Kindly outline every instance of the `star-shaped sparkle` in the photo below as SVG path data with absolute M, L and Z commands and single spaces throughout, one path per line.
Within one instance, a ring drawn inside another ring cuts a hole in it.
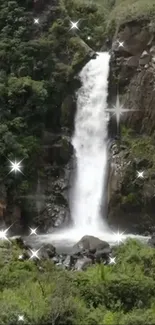
M 18 259 L 21 260 L 23 259 L 23 255 L 19 255 Z
M 71 22 L 71 26 L 70 30 L 73 29 L 79 29 L 78 26 L 79 21 L 75 22 L 69 21 Z
M 39 18 L 35 18 L 34 21 L 35 24 L 39 24 Z
M 40 259 L 38 255 L 38 253 L 40 249 L 37 249 L 39 250 L 34 251 L 30 249 L 30 250 L 32 254 L 30 258 L 31 259 L 35 258 Z
M 144 171 L 139 172 L 138 170 L 137 172 L 137 178 L 144 178 Z
M 111 114 L 116 116 L 117 127 L 119 126 L 121 115 L 126 112 L 135 111 L 135 109 L 126 109 L 123 107 L 124 106 L 120 104 L 119 95 L 117 95 L 116 104 L 112 107 L 114 108 L 108 109 L 105 110 L 109 113 L 113 113 Z
M 110 258 L 109 264 L 116 264 L 116 260 L 115 262 L 116 257 L 110 257 L 109 260 Z
M 122 42 L 118 41 L 119 46 L 118 44 L 119 47 L 124 47 L 124 42 Z
M 117 243 L 120 244 L 118 243 L 123 242 L 124 238 L 123 233 L 124 235 L 124 232 L 120 233 L 119 230 L 117 233 L 113 233 L 115 237 Z
M 0 230 L 0 240 L 6 240 L 10 242 L 8 238 L 7 237 L 8 230 L 12 227 L 10 225 L 10 227 L 4 230 Z
M 22 315 L 18 315 L 18 321 L 24 321 L 24 316 Z
M 37 235 L 37 232 L 36 232 L 38 228 L 38 227 L 34 229 L 29 227 L 31 231 L 30 235 L 29 236 L 33 235 L 33 234 Z
M 89 40 L 92 38 L 89 36 L 86 38 Z
M 12 162 L 12 161 L 8 159 L 11 164 L 10 168 L 11 166 L 11 172 L 10 170 L 9 174 L 12 172 L 16 172 L 14 173 L 19 172 L 23 174 L 21 170 L 22 166 L 21 167 L 21 163 L 23 160 L 23 159 L 20 161 L 18 163 L 15 159 L 15 162 Z

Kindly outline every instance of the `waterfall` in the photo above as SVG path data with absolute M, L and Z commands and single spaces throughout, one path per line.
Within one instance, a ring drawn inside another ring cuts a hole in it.
M 73 227 L 80 230 L 86 234 L 90 231 L 92 233 L 97 230 L 101 230 L 102 217 L 101 214 L 101 208 L 102 198 L 104 198 L 105 185 L 107 169 L 107 162 L 108 158 L 107 153 L 107 126 L 109 118 L 106 110 L 107 106 L 108 86 L 109 64 L 110 55 L 106 52 L 98 53 L 96 58 L 87 63 L 79 75 L 82 83 L 82 85 L 77 94 L 77 111 L 75 119 L 75 130 L 72 142 L 75 152 L 75 156 L 77 168 L 72 196 L 71 212 L 73 223 Z M 105 222 L 102 223 L 105 229 Z
M 60 252 L 72 247 L 74 243 L 80 240 L 82 236 L 88 235 L 92 235 L 116 245 L 118 241 L 118 235 L 114 233 L 107 225 L 105 221 L 105 215 L 101 213 L 101 206 L 104 200 L 107 196 L 107 190 L 106 186 L 107 176 L 108 150 L 107 128 L 109 117 L 106 111 L 107 106 L 108 86 L 109 63 L 110 55 L 107 52 L 103 53 L 98 53 L 97 59 L 92 59 L 83 69 L 80 74 L 82 85 L 77 94 L 77 111 L 75 121 L 75 130 L 72 141 L 75 153 L 76 165 L 76 174 L 73 188 L 71 190 L 70 204 L 71 214 L 73 222 L 72 226 L 39 236 L 35 236 L 36 243 L 51 243 L 58 248 L 60 248 Z M 126 237 L 137 238 L 145 242 L 148 237 L 129 234 L 121 236 L 124 241 Z M 38 180 L 37 194 L 40 196 L 40 184 Z M 41 207 L 38 204 L 38 209 Z M 27 240 L 30 241 L 30 236 Z

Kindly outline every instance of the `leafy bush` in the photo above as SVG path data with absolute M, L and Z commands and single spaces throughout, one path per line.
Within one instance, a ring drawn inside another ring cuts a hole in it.
M 50 261 L 19 261 L 18 256 L 23 253 L 14 240 L 11 245 L 7 242 L 0 245 L 0 264 L 1 268 L 0 281 L 0 324 L 13 325 L 17 323 L 18 315 L 24 315 L 25 319 L 25 324 L 48 325 L 54 324 L 55 325 L 82 325 L 84 321 L 88 325 L 112 325 L 116 324 L 120 325 L 127 324 L 141 324 L 146 325 L 148 319 L 149 323 L 153 325 L 155 300 L 154 296 L 155 288 L 155 250 L 136 240 L 131 239 L 122 244 L 113 248 L 113 254 L 116 258 L 116 265 L 96 265 L 87 269 L 85 272 L 69 272 L 57 267 Z

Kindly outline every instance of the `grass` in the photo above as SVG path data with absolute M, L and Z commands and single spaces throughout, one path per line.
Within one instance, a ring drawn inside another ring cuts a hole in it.
M 24 315 L 24 325 L 81 325 L 84 323 L 87 325 L 124 325 L 139 324 L 146 325 L 148 319 L 152 325 L 155 315 L 155 300 L 154 296 L 155 288 L 155 250 L 135 240 L 130 239 L 123 244 L 114 248 L 113 254 L 116 258 L 116 265 L 94 265 L 84 272 L 70 272 L 54 266 L 51 260 L 36 262 L 32 260 L 24 261 L 18 261 L 18 254 L 22 254 L 22 251 L 13 240 L 11 245 L 7 242 L 0 246 L 0 261 L 1 265 L 0 282 L 0 324 L 5 325 L 13 325 L 17 324 L 18 315 Z M 144 306 L 142 311 L 140 306 Z

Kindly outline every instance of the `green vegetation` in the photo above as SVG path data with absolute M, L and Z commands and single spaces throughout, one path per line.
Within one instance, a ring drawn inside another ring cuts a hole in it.
M 98 12 L 98 19 L 100 19 L 95 22 L 101 27 L 97 27 L 95 23 L 96 30 L 92 23 L 91 28 L 91 32 L 94 37 L 102 27 L 102 37 L 100 33 L 101 40 L 104 34 L 109 37 L 113 36 L 113 35 L 119 28 L 123 24 L 129 22 L 133 20 L 141 20 L 142 22 L 148 20 L 150 30 L 153 31 L 155 30 L 155 0 L 151 0 L 148 2 L 145 0 L 99 0 L 95 1 L 87 0 L 84 1 L 72 0 L 72 3 L 75 4 L 77 12 L 79 11 L 79 18 L 81 13 L 81 7 L 82 9 L 82 14 L 84 11 L 86 12 L 85 8 L 89 8 L 91 7 L 96 8 L 96 12 Z M 71 3 L 71 0 L 66 0 L 67 3 Z M 74 12 L 74 4 L 72 7 L 72 12 Z M 88 23 L 89 21 L 89 15 L 88 17 Z M 87 22 L 86 25 L 87 27 Z
M 38 172 L 44 175 L 45 171 L 41 160 L 42 148 L 41 144 L 44 131 L 49 128 L 51 132 L 60 133 L 63 126 L 70 126 L 68 109 L 69 105 L 69 95 L 75 91 L 73 79 L 81 63 L 85 59 L 88 49 L 82 40 L 95 50 L 100 50 L 107 37 L 111 39 L 118 28 L 123 24 L 133 19 L 148 19 L 149 29 L 155 31 L 155 0 L 100 0 L 96 1 L 62 0 L 56 8 L 54 19 L 53 13 L 39 24 L 34 24 L 34 3 L 29 0 L 4 1 L 0 0 L 0 144 L 0 181 L 6 188 L 7 193 L 11 198 L 26 195 L 37 178 Z M 115 249 L 116 265 L 107 266 L 97 265 L 90 268 L 85 272 L 69 272 L 55 267 L 51 261 L 21 261 L 17 258 L 22 252 L 16 244 L 0 243 L 0 325 L 13 325 L 17 324 L 18 315 L 25 315 L 23 324 L 32 325 L 125 325 L 139 325 L 154 324 L 155 314 L 155 250 L 135 241 L 131 240 Z M 150 175 L 155 169 L 154 136 L 136 137 L 131 130 L 124 129 L 123 140 L 129 150 L 129 158 L 148 159 L 150 166 L 147 170 Z M 135 177 L 135 170 L 131 164 L 127 171 L 124 193 L 121 198 L 123 204 L 140 205 L 143 199 L 141 195 L 142 185 Z M 8 157 L 11 161 L 24 159 L 24 172 L 26 179 L 20 173 L 16 181 L 12 173 L 6 177 L 8 171 Z M 73 30 L 69 31 L 71 18 L 74 22 L 80 19 L 78 31 Z M 66 153 L 69 149 L 69 145 L 65 138 L 61 140 Z
M 147 134 L 141 135 L 136 134 L 133 130 L 128 128 L 124 126 L 123 125 L 121 130 L 122 136 L 122 143 L 124 143 L 126 145 L 129 150 L 129 158 L 133 159 L 146 160 L 148 161 L 148 173 L 150 170 L 150 172 L 155 170 L 155 154 L 154 150 L 155 142 L 155 134 L 154 132 L 151 136 L 145 135 Z
M 80 44 L 80 40 L 75 33 L 69 32 L 70 24 L 70 20 L 63 3 L 56 7 L 56 13 L 53 20 L 53 12 L 51 12 L 51 16 L 46 19 L 46 12 L 41 19 L 41 24 L 34 24 L 34 19 L 35 15 L 33 12 L 34 6 L 31 1 L 9 1 L 5 2 L 0 0 L 0 117 L 1 121 L 0 128 L 0 159 L 1 163 L 0 174 L 0 182 L 6 189 L 9 203 L 9 196 L 17 202 L 17 198 L 30 193 L 39 175 L 45 176 L 44 164 L 42 161 L 42 140 L 44 131 L 47 129 L 53 132 L 61 132 L 61 127 L 68 123 L 66 115 L 64 116 L 61 108 L 63 101 L 69 93 L 73 94 L 75 90 L 72 82 L 73 76 L 78 72 L 78 64 L 81 64 L 87 53 L 88 49 Z M 9 162 L 7 159 L 20 161 L 23 160 L 25 179 L 22 174 L 15 178 L 13 174 L 10 174 L 6 177 L 9 171 Z M 18 203 L 23 204 L 20 199 L 18 199 Z M 73 86 L 69 90 L 69 85 Z
M 50 260 L 46 261 L 19 261 L 18 256 L 22 253 L 15 242 L 11 245 L 8 243 L 1 244 L 0 249 L 0 264 L 1 268 L 0 281 L 0 324 L 6 324 L 11 325 L 17 323 L 18 315 L 24 315 L 25 321 L 23 324 L 63 325 L 62 324 L 78 325 L 84 322 L 88 325 L 108 325 L 153 324 L 155 313 L 155 250 L 135 240 L 129 240 L 114 249 L 113 253 L 116 258 L 117 263 L 114 265 L 96 265 L 87 269 L 85 272 L 70 272 L 54 266 Z

